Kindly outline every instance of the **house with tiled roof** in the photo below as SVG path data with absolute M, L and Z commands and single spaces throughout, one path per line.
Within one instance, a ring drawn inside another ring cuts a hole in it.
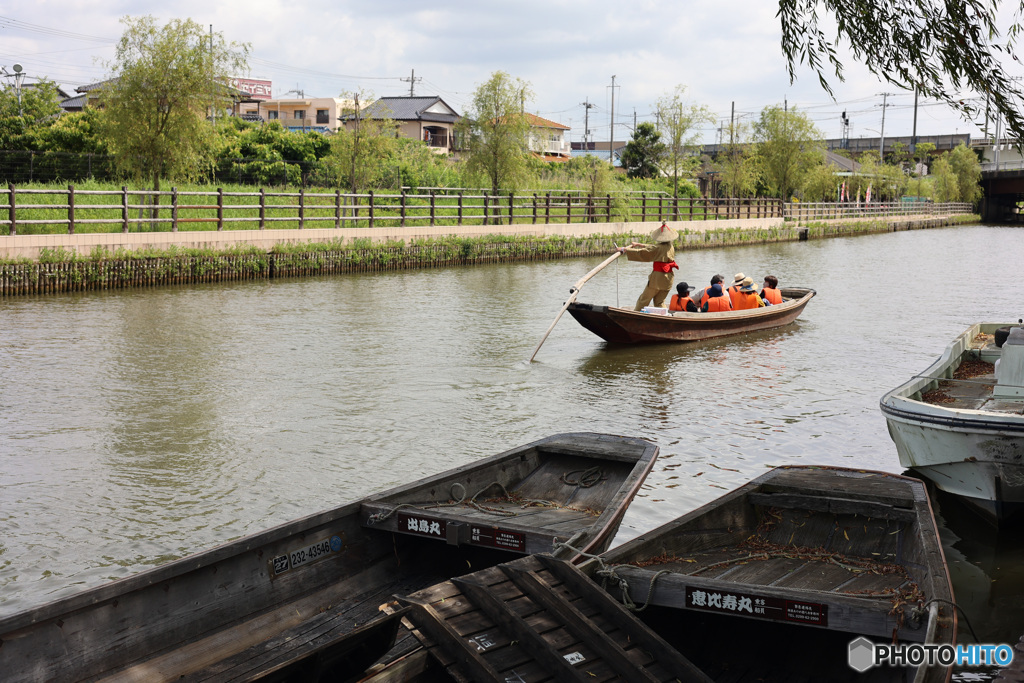
M 456 122 L 462 117 L 439 96 L 403 96 L 401 97 L 382 97 L 361 110 L 360 116 L 365 118 L 394 120 L 399 136 L 422 140 L 434 151 L 440 153 L 452 153 L 454 149 L 454 133 Z M 355 118 L 352 114 L 344 118 L 343 125 L 348 129 L 354 126 Z
M 545 161 L 567 161 L 571 155 L 571 144 L 566 138 L 567 132 L 571 130 L 568 126 L 533 114 L 525 113 L 531 127 L 529 145 L 530 150 L 537 156 Z

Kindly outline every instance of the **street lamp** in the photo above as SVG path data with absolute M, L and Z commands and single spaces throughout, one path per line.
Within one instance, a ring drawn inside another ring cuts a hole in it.
M 21 85 L 26 75 L 21 64 L 17 63 L 13 64 L 13 74 L 8 72 L 5 67 L 0 67 L 2 69 L 4 76 L 15 79 L 15 88 L 17 96 L 19 108 L 19 116 L 23 116 L 22 108 Z

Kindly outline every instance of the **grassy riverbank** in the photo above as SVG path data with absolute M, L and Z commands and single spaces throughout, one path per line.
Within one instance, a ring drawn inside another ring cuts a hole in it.
M 115 250 L 97 249 L 86 255 L 59 248 L 43 250 L 38 260 L 20 259 L 0 261 L 0 295 L 13 295 L 178 284 L 397 270 L 583 257 L 610 253 L 616 245 L 645 240 L 647 235 L 624 234 L 614 235 L 532 237 L 528 236 L 493 235 L 478 237 L 455 237 L 376 243 L 368 239 L 278 245 L 268 251 L 251 246 L 238 246 L 223 250 L 180 248 L 156 250 Z M 691 231 L 681 228 L 677 246 L 678 251 L 814 239 L 973 223 L 980 222 L 976 214 L 915 220 L 899 219 L 823 223 L 748 229 L 732 228 Z

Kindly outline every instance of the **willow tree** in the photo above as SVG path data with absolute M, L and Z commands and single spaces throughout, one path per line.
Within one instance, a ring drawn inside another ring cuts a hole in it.
M 679 197 L 679 177 L 690 176 L 700 163 L 698 142 L 701 134 L 700 128 L 702 124 L 713 122 L 715 118 L 708 107 L 685 101 L 685 86 L 678 84 L 673 92 L 660 98 L 655 105 L 658 127 L 665 145 L 660 165 L 663 172 L 673 179 L 673 196 Z
M 475 90 L 470 110 L 457 124 L 462 146 L 467 154 L 466 169 L 472 174 L 486 178 L 495 194 L 503 188 L 513 189 L 521 185 L 529 176 L 529 143 L 530 123 L 525 111 L 526 102 L 533 99 L 529 84 L 502 71 L 497 71 Z
M 837 56 L 837 47 L 846 45 L 854 57 L 885 82 L 944 101 L 974 121 L 991 105 L 1005 117 L 1007 128 L 1018 140 L 1024 138 L 1024 93 L 1021 82 L 1009 75 L 1006 67 L 1019 60 L 1014 53 L 1021 30 L 1022 3 L 1012 2 L 1002 11 L 1000 0 L 870 0 L 847 2 L 840 0 L 779 0 L 778 15 L 782 29 L 781 47 L 787 60 L 791 82 L 796 76 L 797 64 L 809 66 L 817 75 L 822 86 L 831 95 L 830 77 L 843 81 L 844 66 Z M 980 94 L 979 98 L 964 98 L 960 93 L 967 90 Z
M 339 185 L 345 185 L 353 195 L 368 189 L 375 189 L 381 186 L 397 146 L 397 124 L 393 118 L 393 113 L 380 99 L 366 106 L 372 98 L 364 93 L 342 93 L 341 97 L 351 104 L 343 112 L 344 125 L 331 139 L 331 153 L 323 161 Z
M 113 61 L 107 64 L 111 76 L 101 88 L 100 102 L 104 110 L 102 132 L 119 169 L 139 181 L 151 180 L 154 191 L 159 191 L 161 179 L 194 179 L 213 166 L 213 127 L 208 119 L 227 108 L 232 100 L 229 80 L 247 71 L 248 44 L 226 43 L 221 33 L 205 33 L 203 27 L 190 19 L 173 19 L 161 26 L 152 16 L 122 18 L 123 30 Z
M 808 169 L 822 162 L 824 155 L 824 136 L 814 125 L 807 115 L 794 109 L 788 110 L 773 105 L 763 109 L 759 119 L 754 125 L 753 138 L 756 144 L 756 156 L 761 180 L 771 195 L 787 201 L 794 190 L 802 185 L 803 177 Z

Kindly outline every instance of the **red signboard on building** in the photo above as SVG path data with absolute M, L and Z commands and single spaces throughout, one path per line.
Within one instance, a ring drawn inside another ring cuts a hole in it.
M 264 80 L 241 78 L 237 78 L 232 80 L 232 86 L 244 92 L 248 93 L 252 99 L 263 100 L 268 100 L 272 99 L 272 81 L 268 80 Z

